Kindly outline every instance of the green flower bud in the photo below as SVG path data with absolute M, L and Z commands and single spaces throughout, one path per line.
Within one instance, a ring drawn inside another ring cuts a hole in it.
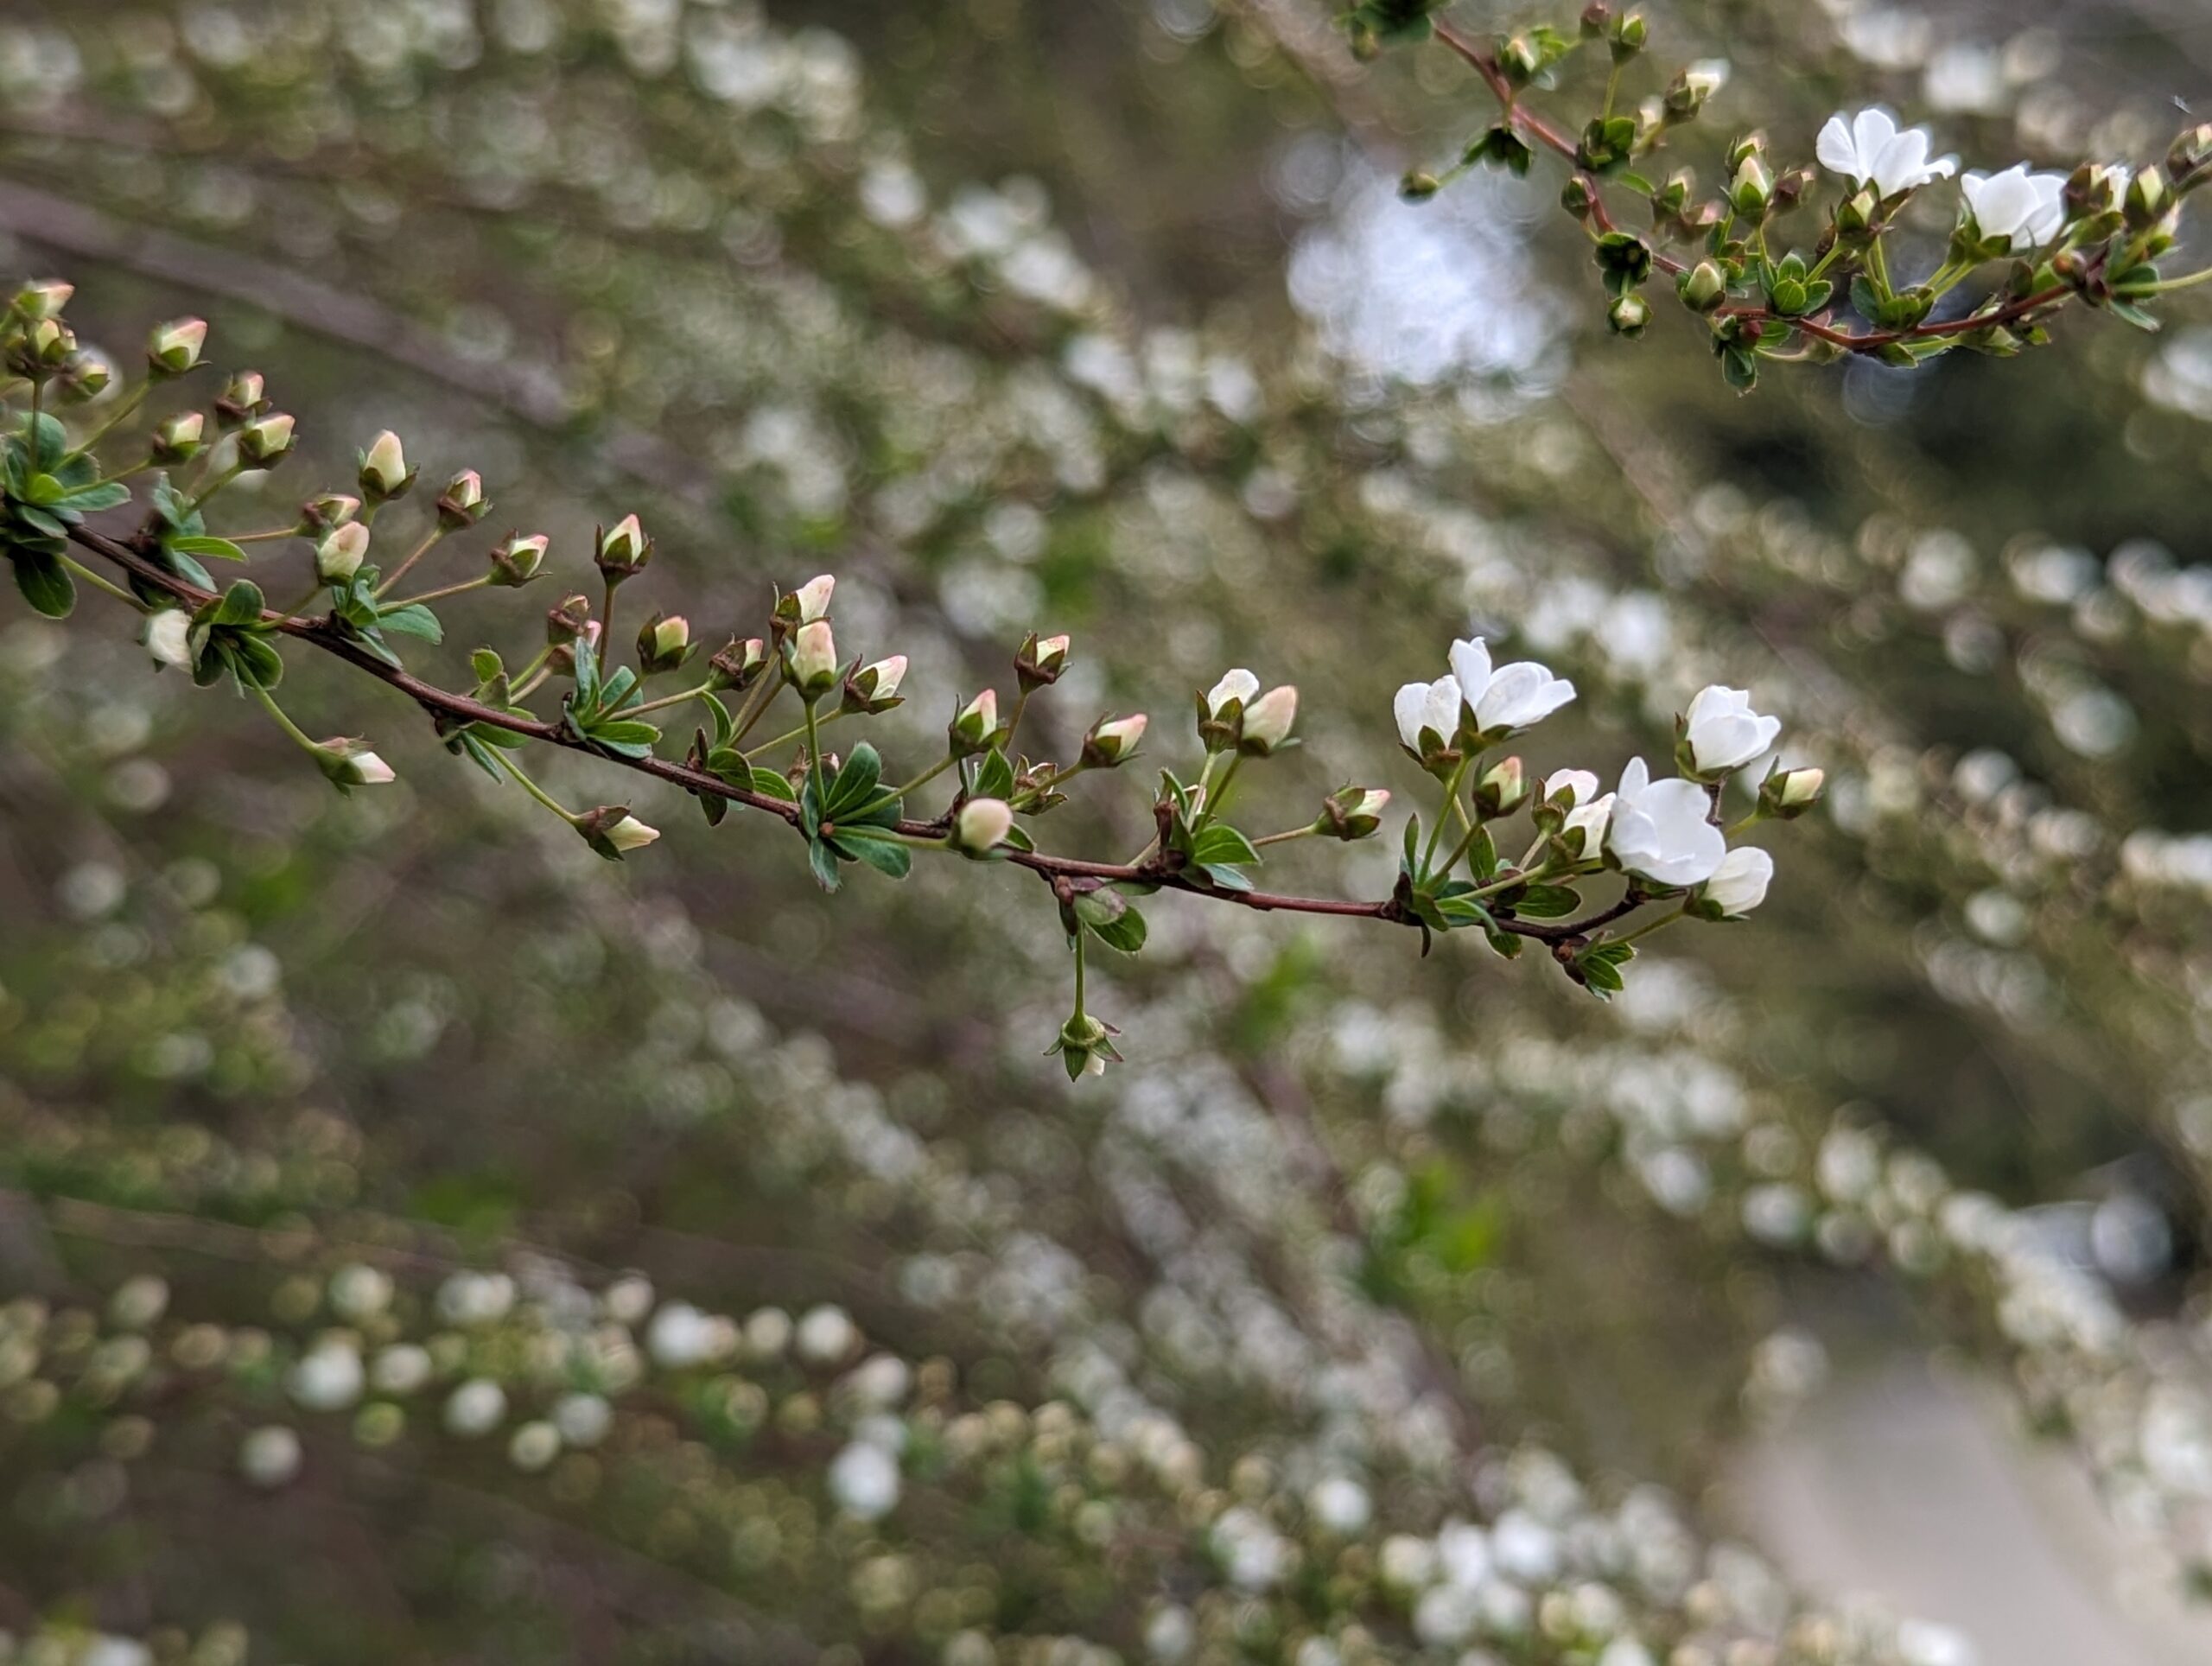
M 494 588 L 518 588 L 540 575 L 550 544 L 549 538 L 542 533 L 526 536 L 511 532 L 490 554 L 490 582 Z
M 449 531 L 465 530 L 479 522 L 490 506 L 484 496 L 480 476 L 474 470 L 463 470 L 450 480 L 436 501 L 435 509 L 440 524 Z
M 1700 314 L 1710 313 L 1724 303 L 1727 296 L 1727 281 L 1720 267 L 1710 259 L 1700 262 L 1678 280 L 1678 294 L 1685 306 Z
M 726 689 L 741 690 L 750 688 L 759 678 L 769 662 L 767 644 L 760 639 L 733 639 L 710 657 L 711 682 L 716 690 Z
M 1630 294 L 1615 297 L 1608 305 L 1608 325 L 1613 333 L 1630 339 L 1639 337 L 1649 324 L 1651 315 L 1649 306 L 1640 296 Z
M 272 467 L 293 449 L 296 442 L 294 417 L 288 414 L 279 413 L 261 416 L 238 430 L 237 443 L 240 456 L 257 467 Z
M 1788 769 L 1778 768 L 1770 773 L 1761 785 L 1758 803 L 1761 815 L 1778 819 L 1794 819 L 1812 809 L 1824 795 L 1825 772 L 1814 766 Z
M 1427 201 L 1440 190 L 1440 181 L 1433 173 L 1425 170 L 1409 170 L 1402 178 L 1399 188 L 1401 198 L 1410 202 Z
M 11 303 L 12 310 L 27 323 L 58 317 L 73 294 L 73 285 L 59 280 L 45 280 L 30 283 L 17 291 Z
M 1322 811 L 1312 826 L 1316 834 L 1350 842 L 1370 837 L 1380 829 L 1382 815 L 1392 796 L 1388 790 L 1347 785 L 1325 799 Z
M 181 375 L 200 365 L 208 329 L 206 321 L 196 317 L 179 320 L 156 327 L 149 334 L 147 349 L 149 369 L 156 379 Z
M 595 529 L 594 563 L 609 582 L 618 584 L 645 569 L 654 552 L 654 541 L 644 532 L 639 517 L 634 513 L 626 515 L 612 528 Z
M 948 727 L 948 741 L 953 756 L 966 757 L 988 750 L 1002 734 L 995 690 L 985 689 L 962 708 Z
M 656 612 L 640 628 L 636 642 L 640 672 L 648 675 L 679 669 L 695 651 L 687 619 L 680 615 L 664 615 Z
M 361 507 L 359 499 L 348 494 L 323 493 L 303 502 L 296 531 L 304 536 L 316 536 L 356 518 Z
M 358 481 L 363 499 L 373 506 L 402 496 L 413 486 L 416 472 L 407 466 L 402 441 L 389 429 L 381 431 L 358 461 Z
M 149 454 L 155 461 L 164 464 L 175 464 L 188 461 L 203 450 L 205 417 L 197 410 L 177 413 L 156 423 L 149 446 Z
M 1071 639 L 1064 633 L 1039 639 L 1033 631 L 1027 637 L 1017 655 L 1016 670 L 1021 687 L 1027 690 L 1055 684 L 1068 665 Z
M 626 806 L 600 806 L 578 817 L 573 825 L 596 853 L 607 860 L 620 861 L 630 851 L 644 848 L 659 838 L 659 831 L 632 816 Z
M 1135 753 L 1148 725 L 1147 715 L 1141 713 L 1116 720 L 1103 719 L 1092 726 L 1084 739 L 1082 754 L 1084 762 L 1093 767 L 1114 767 L 1128 760 Z
M 257 372 L 247 371 L 236 373 L 213 403 L 219 426 L 226 431 L 232 430 L 266 411 L 271 404 L 265 393 L 264 378 Z
M 1484 819 L 1493 819 L 1516 813 L 1529 798 L 1530 788 L 1521 758 L 1510 755 L 1488 769 L 1477 782 L 1473 795 L 1476 804 Z
M 2146 167 L 2132 177 L 2126 192 L 2124 211 L 2127 226 L 2137 231 L 2148 230 L 2164 218 L 2172 206 L 2172 194 L 2163 173 L 2157 167 Z
M 830 621 L 818 620 L 801 626 L 793 639 L 787 674 L 791 684 L 803 697 L 811 702 L 837 684 L 839 678 L 839 662 Z

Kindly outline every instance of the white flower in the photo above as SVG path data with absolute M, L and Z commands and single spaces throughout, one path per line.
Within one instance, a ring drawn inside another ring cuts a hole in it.
M 189 671 L 194 664 L 189 643 L 191 615 L 181 608 L 165 608 L 152 614 L 146 626 L 144 641 L 146 648 L 156 663 Z
M 551 1464 L 560 1453 L 562 1443 L 560 1433 L 550 1421 L 537 1420 L 521 1425 L 511 1438 L 508 1450 L 510 1461 L 518 1468 L 526 1472 L 538 1472 Z
M 1614 793 L 1605 793 L 1586 803 L 1578 802 L 1567 816 L 1562 832 L 1580 829 L 1584 833 L 1583 855 L 1594 855 L 1604 845 L 1616 800 Z
M 435 1365 L 427 1350 L 416 1345 L 402 1343 L 385 1347 L 377 1357 L 371 1374 L 373 1385 L 380 1393 L 402 1396 L 414 1393 L 430 1381 Z
M 1872 106 L 1847 118 L 1840 112 L 1828 119 L 1818 136 L 1816 155 L 1823 166 L 1860 184 L 1872 186 L 1880 197 L 1886 198 L 1955 174 L 1957 158 L 1950 156 L 1930 160 L 1931 137 L 1925 128 L 1899 128 L 1890 111 Z
M 552 1422 L 563 1440 L 573 1447 L 588 1447 L 595 1446 L 604 1438 L 611 1426 L 613 1415 L 610 1403 L 600 1395 L 578 1392 L 565 1395 L 552 1408 Z
M 1448 658 L 1464 702 L 1474 715 L 1476 730 L 1486 735 L 1500 736 L 1525 729 L 1572 701 L 1577 693 L 1571 681 L 1554 677 L 1548 668 L 1535 662 L 1519 662 L 1493 670 L 1487 646 L 1480 638 L 1453 642 Z
M 689 1303 L 671 1302 L 658 1309 L 648 1330 L 645 1347 L 656 1363 L 665 1368 L 682 1369 L 706 1363 L 728 1351 L 735 1344 L 734 1325 L 710 1317 Z
M 1260 683 L 1255 675 L 1248 669 L 1236 667 L 1224 674 L 1205 696 L 1210 715 L 1219 717 L 1227 705 L 1233 701 L 1242 705 L 1249 703 L 1260 691 Z
M 294 1399 L 311 1409 L 327 1411 L 340 1409 L 353 1403 L 360 1396 L 365 1375 L 361 1357 L 353 1345 L 335 1341 L 320 1342 L 294 1365 L 289 1377 L 288 1387 Z
M 1402 744 L 1418 756 L 1427 758 L 1421 738 L 1424 730 L 1434 734 L 1440 748 L 1450 748 L 1459 727 L 1463 699 L 1461 687 L 1456 677 L 1448 674 L 1430 684 L 1411 683 L 1401 687 L 1394 697 L 1393 709 Z
M 963 804 L 955 820 L 952 842 L 961 851 L 979 855 L 992 849 L 1006 838 L 1013 825 L 1013 811 L 1004 800 L 995 798 L 977 798 Z
M 480 1436 L 493 1429 L 506 1414 L 506 1397 L 499 1384 L 486 1378 L 476 1378 L 461 1383 L 448 1398 L 443 1410 L 443 1421 L 449 1433 L 464 1437 Z
M 2013 251 L 2031 248 L 2050 240 L 2063 225 L 2065 175 L 2051 173 L 2034 174 L 2022 162 L 1993 175 L 1968 172 L 1961 183 L 1975 226 L 1985 237 L 2006 239 Z
M 1643 760 L 1633 759 L 1623 772 L 1605 835 L 1605 844 L 1625 870 L 1671 887 L 1698 885 L 1713 875 L 1726 855 L 1726 837 L 1709 820 L 1710 800 L 1705 790 L 1694 782 L 1675 778 L 1653 782 Z
M 1298 697 L 1294 685 L 1280 685 L 1247 704 L 1243 718 L 1242 743 L 1244 748 L 1263 757 L 1272 753 L 1287 738 L 1295 719 Z
M 1591 804 L 1599 795 L 1599 779 L 1594 772 L 1577 769 L 1565 769 L 1554 772 L 1543 779 L 1541 795 L 1547 800 L 1555 798 L 1564 789 L 1568 792 L 1570 807 Z
M 302 1446 L 296 1433 L 287 1428 L 271 1425 L 255 1429 L 242 1440 L 239 1453 L 239 1469 L 250 1484 L 270 1489 L 286 1484 L 296 1474 L 302 1461 Z
M 1360 1533 L 1372 1517 L 1371 1499 L 1366 1488 L 1351 1477 L 1332 1476 L 1318 1482 L 1307 1494 L 1306 1505 L 1317 1522 L 1332 1533 L 1346 1536 Z
M 829 1491 L 842 1510 L 861 1521 L 874 1521 L 887 1514 L 898 1504 L 901 1488 L 898 1461 L 876 1444 L 855 1442 L 846 1447 L 831 1463 L 828 1475 Z
M 1774 865 L 1770 853 L 1761 849 L 1747 846 L 1732 849 L 1703 888 L 1704 900 L 1717 906 L 1725 917 L 1734 918 L 1746 914 L 1763 903 L 1773 875 Z
M 824 1303 L 810 1310 L 799 1319 L 795 1333 L 796 1350 L 802 1358 L 816 1364 L 832 1364 L 846 1358 L 860 1343 L 859 1329 L 842 1308 Z
M 1751 708 L 1748 692 L 1715 684 L 1702 689 L 1691 702 L 1686 721 L 1686 736 L 1696 772 L 1708 776 L 1723 774 L 1740 767 L 1770 747 L 1781 729 L 1780 719 L 1758 714 Z

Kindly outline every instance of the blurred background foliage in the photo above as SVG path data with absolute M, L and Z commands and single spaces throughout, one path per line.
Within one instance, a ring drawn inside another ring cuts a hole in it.
M 77 281 L 80 331 L 121 347 L 158 316 L 204 311 L 222 364 L 255 363 L 305 439 L 265 499 L 273 521 L 388 424 L 432 474 L 476 466 L 510 523 L 577 556 L 592 524 L 637 510 L 662 542 L 648 589 L 709 631 L 756 625 L 770 587 L 833 569 L 848 645 L 915 658 L 894 733 L 918 755 L 958 690 L 1007 680 L 1024 630 L 1069 629 L 1081 663 L 1040 715 L 1062 756 L 1101 709 L 1154 712 L 1153 757 L 1171 762 L 1188 692 L 1237 663 L 1303 689 L 1308 745 L 1261 789 L 1284 825 L 1346 778 L 1414 787 L 1389 740 L 1389 694 L 1471 624 L 1550 660 L 1586 691 L 1535 766 L 1648 754 L 1700 682 L 1749 681 L 1834 785 L 1754 924 L 1673 941 L 1616 1007 L 1456 942 L 1420 963 L 1397 936 L 1159 907 L 1151 952 L 1103 980 L 1132 1066 L 1071 1091 L 1046 1059 L 1065 968 L 1043 894 L 974 872 L 816 894 L 784 840 L 641 801 L 670 839 L 614 872 L 330 667 L 297 669 L 309 729 L 375 734 L 403 785 L 341 801 L 232 701 L 155 683 L 124 633 L 0 621 L 0 1270 L 50 1316 L 33 1364 L 0 1364 L 0 1624 L 82 1620 L 133 1635 L 238 1619 L 266 1659 L 1077 1659 L 1026 1637 L 1172 1658 L 1174 1605 L 1207 1658 L 1352 1659 L 1468 1647 L 1313 1517 L 1319 1481 L 1355 1475 L 1394 1530 L 1529 1517 L 1580 1547 L 1539 1448 L 1563 1457 L 1609 1511 L 1665 1485 L 1700 1529 L 1737 1528 L 1712 1485 L 1744 1429 L 1812 1380 L 1821 1352 L 1961 1351 L 2014 1389 L 2024 1425 L 2066 1437 L 2162 1579 L 2212 1555 L 2201 1229 L 2212 1162 L 2207 1063 L 2212 319 L 2184 302 L 2155 337 L 2080 318 L 2025 359 L 1778 374 L 1738 399 L 1687 323 L 1615 344 L 1555 180 L 1475 177 L 1419 207 L 1395 200 L 1399 171 L 1449 156 L 1490 118 L 1480 86 L 1441 54 L 1357 65 L 1303 0 L 951 0 L 937 6 L 424 0 L 290 4 L 77 0 L 0 14 L 0 222 L 10 269 Z M 709 1313 L 836 1309 L 918 1375 L 906 1505 L 872 1523 L 823 1493 L 849 1400 L 765 1345 L 734 1379 L 692 1372 L 621 1412 L 624 1464 L 529 1474 L 416 1417 L 395 1445 L 299 1406 L 238 1327 L 308 1349 L 334 1268 L 389 1268 L 411 1325 L 454 1268 L 508 1267 L 548 1313 L 626 1268 Z M 2183 4 L 1758 3 L 1654 6 L 1655 57 L 1735 66 L 1693 159 L 1752 124 L 1795 156 L 1833 107 L 1882 98 L 1934 121 L 1972 166 L 2153 155 L 2211 88 L 2212 33 Z M 109 1393 L 86 1361 L 109 1292 L 152 1273 L 172 1317 L 233 1327 L 218 1389 L 158 1366 Z M 1166 1420 L 1204 1456 L 1202 1485 L 1168 1453 L 1148 1492 L 1102 1459 L 1070 1498 L 1046 1404 L 1058 1400 L 1133 1452 Z M 1619 1579 L 1657 1659 L 1767 1613 L 1743 1593 L 1723 1620 L 1649 1570 Z M 1534 1633 L 1480 1627 L 1499 1659 L 1623 1663 L 1601 1626 L 1542 1613 Z M 1221 1513 L 1241 1502 L 1303 1548 L 1301 1581 L 1243 1579 Z M 1956 1659 L 1850 1630 L 1712 1659 Z M 306 1434 L 299 1478 L 272 1494 L 239 1478 L 240 1438 L 270 1423 Z M 1108 845 L 1136 844 L 1149 811 L 1122 780 L 1058 812 Z M 973 1485 L 930 1444 L 989 1407 L 1004 1415 Z M 1291 849 L 1302 883 L 1377 889 L 1387 865 Z M 1955 1186 L 2010 1213 L 2001 1254 L 1941 1209 Z M 507 648 L 533 631 L 476 597 L 453 615 Z

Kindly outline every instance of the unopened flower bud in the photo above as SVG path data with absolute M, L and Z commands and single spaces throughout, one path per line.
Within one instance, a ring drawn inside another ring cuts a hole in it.
M 1757 219 L 1764 217 L 1774 194 L 1773 176 L 1764 159 L 1756 154 L 1745 156 L 1735 172 L 1730 189 L 1730 200 L 1737 213 L 1747 219 Z
M 381 431 L 358 460 L 358 481 L 363 499 L 372 505 L 398 498 L 410 488 L 417 473 L 407 466 L 403 443 L 396 434 L 388 429 Z
M 767 643 L 758 638 L 740 639 L 734 638 L 709 658 L 711 678 L 715 689 L 745 690 L 753 685 L 769 662 Z
M 1839 236 L 1848 238 L 1862 236 L 1872 227 L 1879 207 L 1879 200 L 1872 187 L 1863 186 L 1839 204 L 1836 217 L 1836 226 Z
M 1694 911 L 1708 918 L 1724 919 L 1740 919 L 1763 903 L 1773 877 L 1774 863 L 1768 851 L 1744 845 L 1729 850 L 1710 878 L 1698 890 Z
M 511 533 L 490 552 L 490 582 L 495 588 L 518 588 L 531 582 L 541 574 L 550 543 L 546 535 Z
M 1569 176 L 1561 190 L 1560 200 L 1562 209 L 1577 220 L 1587 219 L 1593 210 L 1593 198 L 1589 183 L 1579 173 Z
M 649 845 L 660 836 L 658 830 L 632 816 L 626 806 L 601 806 L 577 817 L 573 825 L 596 853 L 609 860 L 621 860 L 627 852 Z
M 830 624 L 827 620 L 817 620 L 801 626 L 792 642 L 789 678 L 802 697 L 810 702 L 836 685 L 839 679 L 839 664 Z
M 312 749 L 318 764 L 327 779 L 342 792 L 349 792 L 356 787 L 388 784 L 395 779 L 395 772 L 364 741 L 340 737 L 325 741 Z
M 348 493 L 322 493 L 304 501 L 301 508 L 301 516 L 295 530 L 302 535 L 314 537 L 356 519 L 360 509 L 360 500 Z
M 1349 842 L 1371 836 L 1380 827 L 1382 815 L 1392 795 L 1385 789 L 1346 785 L 1325 800 L 1322 812 L 1313 825 L 1314 833 Z
M 654 550 L 654 541 L 644 532 L 638 516 L 633 513 L 626 515 L 612 528 L 600 528 L 594 532 L 594 563 L 610 582 L 618 583 L 642 570 L 650 562 Z
M 240 456 L 256 467 L 273 467 L 292 450 L 296 443 L 294 416 L 283 412 L 264 416 L 239 429 L 236 442 Z
M 1071 1080 L 1103 1074 L 1109 1062 L 1121 1062 L 1122 1056 L 1112 1045 L 1112 1038 L 1120 1034 L 1118 1027 L 1079 1011 L 1067 1020 L 1047 1054 L 1059 1053 Z
M 1510 755 L 1488 769 L 1477 782 L 1473 794 L 1476 805 L 1485 820 L 1515 814 L 1526 801 L 1531 790 L 1520 757 Z
M 359 568 L 370 545 L 370 530 L 358 520 L 349 521 L 333 529 L 317 544 L 315 560 L 317 576 L 324 584 L 342 586 L 349 582 Z
M 111 385 L 114 368 L 105 356 L 92 349 L 80 348 L 64 363 L 61 379 L 61 391 L 67 397 L 81 401 L 89 401 L 98 398 Z
M 203 448 L 204 416 L 197 410 L 175 414 L 156 423 L 149 446 L 149 453 L 155 461 L 165 464 L 181 463 L 198 455 Z
M 28 323 L 58 317 L 73 294 L 73 285 L 59 280 L 45 280 L 30 283 L 16 292 L 12 302 L 13 309 Z
M 1662 107 L 1664 116 L 1677 122 L 1694 118 L 1712 96 L 1726 82 L 1727 67 L 1722 60 L 1707 60 L 1689 66 L 1677 73 L 1663 94 Z
M 817 575 L 794 591 L 779 595 L 772 615 L 772 630 L 779 641 L 802 626 L 826 617 L 835 588 L 835 575 L 825 574 Z
M 1025 690 L 1048 685 L 1057 681 L 1067 665 L 1071 643 L 1069 636 L 1062 634 L 1040 639 L 1033 632 L 1025 640 L 1015 659 L 1018 679 Z
M 889 710 L 902 703 L 898 692 L 909 663 L 906 655 L 893 655 L 859 668 L 846 680 L 842 709 L 848 712 L 874 714 Z
M 489 507 L 484 495 L 480 476 L 475 470 L 463 470 L 451 478 L 435 506 L 440 524 L 450 531 L 463 530 L 476 524 Z
M 149 334 L 147 349 L 149 368 L 157 379 L 187 373 L 200 364 L 208 329 L 206 321 L 197 318 L 186 318 L 156 327 Z
M 1148 725 L 1147 715 L 1140 713 L 1122 718 L 1101 721 L 1093 726 L 1084 738 L 1082 753 L 1083 761 L 1092 767 L 1115 767 L 1133 756 Z
M 989 749 L 1001 734 L 996 691 L 988 688 L 975 696 L 957 713 L 948 728 L 949 742 L 954 757 L 964 757 Z
M 952 848 L 964 855 L 979 857 L 988 854 L 1005 840 L 1013 827 L 1014 817 L 1011 808 L 1003 799 L 988 798 L 971 799 L 963 804 L 954 817 L 951 831 Z
M 146 623 L 144 639 L 146 649 L 157 664 L 190 671 L 194 662 L 190 648 L 191 615 L 182 608 L 165 607 L 152 614 Z
M 1775 770 L 1762 783 L 1759 797 L 1760 813 L 1777 819 L 1794 819 L 1812 809 L 1824 795 L 1825 773 L 1815 766 Z
M 571 594 L 548 611 L 546 617 L 548 645 L 560 647 L 572 644 L 584 634 L 590 620 L 590 602 L 581 594 Z
M 694 651 L 687 620 L 682 615 L 664 615 L 656 613 L 641 626 L 636 641 L 640 673 L 650 675 L 679 669 Z
M 219 428 L 232 430 L 266 411 L 271 404 L 265 393 L 264 378 L 257 372 L 247 371 L 236 373 L 213 403 Z
M 2212 124 L 2206 124 L 2184 131 L 2176 138 L 2167 154 L 2164 165 L 2176 192 L 2188 192 L 2212 175 Z
M 1409 202 L 1422 202 L 1434 197 L 1441 188 L 1441 183 L 1436 175 L 1426 169 L 1414 169 L 1407 172 L 1402 178 L 1399 187 L 1401 199 Z
M 1724 303 L 1727 294 L 1727 283 L 1721 268 L 1714 261 L 1704 260 L 1700 262 L 1678 281 L 1678 293 L 1684 305 L 1694 311 L 1701 314 L 1710 313 Z
M 1245 708 L 1239 750 L 1248 755 L 1267 757 L 1284 745 L 1294 722 L 1299 696 L 1294 685 L 1281 685 L 1265 693 Z
M 48 318 L 34 321 L 23 334 L 19 343 L 12 347 L 10 356 L 10 366 L 22 374 L 42 382 L 60 368 L 78 351 L 74 332 L 58 319 Z
M 1612 23 L 1609 42 L 1611 59 L 1617 64 L 1627 62 L 1643 49 L 1648 41 L 1648 22 L 1641 12 L 1631 11 L 1623 15 Z
M 1629 294 L 1615 297 L 1608 306 L 1608 325 L 1613 333 L 1631 340 L 1640 336 L 1648 326 L 1651 315 L 1649 305 L 1639 295 Z
M 2138 231 L 2146 230 L 2158 223 L 2172 207 L 2172 195 L 2164 175 L 2158 167 L 2147 167 L 2136 173 L 2127 184 L 2123 207 L 2128 226 Z

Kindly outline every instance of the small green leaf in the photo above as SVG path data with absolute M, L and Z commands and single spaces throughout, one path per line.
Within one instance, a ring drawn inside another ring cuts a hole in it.
M 188 535 L 174 535 L 164 540 L 164 548 L 172 553 L 241 562 L 248 559 L 246 552 L 235 543 L 217 536 Z
M 45 617 L 58 619 L 67 617 L 74 607 L 75 592 L 72 578 L 58 557 L 18 549 L 13 555 L 12 563 L 16 586 L 33 609 Z
M 754 793 L 788 803 L 797 803 L 799 795 L 786 777 L 774 771 L 759 766 L 749 766 L 749 785 Z
M 1252 865 L 1261 862 L 1260 855 L 1245 836 L 1232 827 L 1218 823 L 1207 826 L 1195 839 L 1190 853 L 1194 862 L 1203 866 L 1226 865 Z
M 1125 906 L 1116 917 L 1101 923 L 1085 918 L 1084 923 L 1096 938 L 1109 947 L 1124 953 L 1134 954 L 1141 950 L 1147 938 L 1147 928 L 1143 916 L 1135 906 Z
M 893 879 L 906 878 L 912 865 L 911 851 L 902 841 L 864 828 L 842 825 L 830 841 L 842 854 L 865 863 Z
M 1205 874 L 1216 888 L 1232 891 L 1249 891 L 1254 888 L 1251 880 L 1243 873 L 1239 868 L 1224 863 L 1199 864 L 1199 871 Z
M 1573 913 L 1580 905 L 1579 893 L 1568 887 L 1538 884 L 1530 886 L 1511 899 L 1512 911 L 1516 917 L 1535 919 L 1546 919 L 1565 918 Z
M 259 587 L 250 580 L 238 580 L 231 584 L 222 594 L 219 601 L 202 610 L 204 621 L 216 627 L 237 628 L 257 624 L 265 605 L 265 599 Z
M 971 797 L 1006 799 L 1014 791 L 1015 778 L 1014 768 L 1003 751 L 995 748 L 986 753 L 977 766 Z
M 378 608 L 375 622 L 382 629 L 419 638 L 435 645 L 442 641 L 442 626 L 435 614 L 425 604 L 411 603 L 395 608 Z
M 835 893 L 839 887 L 841 881 L 836 855 L 827 843 L 818 838 L 810 838 L 809 844 L 810 864 L 817 881 L 825 892 Z

